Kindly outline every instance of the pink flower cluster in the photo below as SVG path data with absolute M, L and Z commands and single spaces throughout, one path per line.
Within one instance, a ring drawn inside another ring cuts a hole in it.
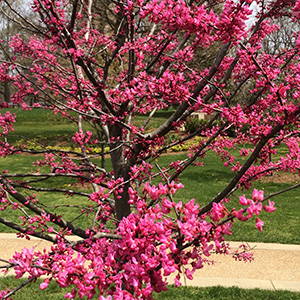
M 113 233 L 118 235 L 117 239 L 110 240 L 106 238 L 94 238 L 93 234 L 82 243 L 72 246 L 68 245 L 68 236 L 58 238 L 58 244 L 51 247 L 51 251 L 35 252 L 31 249 L 25 249 L 20 253 L 16 253 L 10 261 L 14 266 L 17 278 L 21 278 L 26 272 L 31 277 L 37 278 L 43 275 L 48 275 L 39 288 L 45 289 L 51 280 L 56 280 L 61 287 L 74 286 L 72 292 L 66 294 L 65 298 L 74 299 L 77 294 L 81 297 L 86 296 L 88 300 L 94 296 L 96 289 L 100 290 L 102 300 L 104 295 L 118 299 L 152 299 L 152 291 L 160 292 L 167 289 L 167 278 L 170 274 L 175 273 L 175 284 L 180 285 L 180 277 L 185 276 L 189 279 L 193 279 L 193 273 L 209 262 L 209 258 L 212 252 L 229 253 L 229 246 L 225 244 L 223 235 L 230 234 L 231 223 L 226 223 L 220 226 L 218 224 L 222 219 L 228 216 L 224 205 L 214 203 L 211 213 L 205 218 L 199 218 L 200 209 L 193 199 L 185 204 L 173 202 L 167 199 L 168 193 L 174 194 L 177 190 L 184 187 L 180 184 L 171 183 L 170 185 L 145 185 L 143 192 L 145 196 L 158 201 L 153 207 L 147 207 L 146 201 L 139 197 L 131 191 L 136 200 L 131 202 L 136 206 L 136 212 L 123 219 Z M 240 197 L 240 204 L 245 205 L 250 204 L 248 212 L 248 219 L 252 213 L 257 214 L 264 194 L 254 189 L 252 200 L 247 200 L 244 196 Z M 251 260 L 252 256 L 244 249 L 233 253 L 233 258 L 241 260 Z M 172 213 L 177 216 L 176 221 L 171 217 Z
M 271 213 L 277 209 L 274 206 L 274 202 L 269 200 L 269 205 L 262 206 L 262 201 L 264 201 L 264 192 L 253 189 L 252 199 L 246 199 L 245 195 L 238 197 L 240 198 L 239 203 L 244 206 L 248 206 L 246 210 L 241 208 L 239 211 L 234 211 L 233 214 L 237 219 L 244 222 L 251 218 L 254 215 L 258 216 L 262 209 L 262 208 L 267 212 Z M 262 227 L 264 224 L 257 216 L 256 221 L 256 226 L 260 232 L 261 230 L 262 232 Z M 245 211 L 248 213 L 247 216 L 242 215 Z

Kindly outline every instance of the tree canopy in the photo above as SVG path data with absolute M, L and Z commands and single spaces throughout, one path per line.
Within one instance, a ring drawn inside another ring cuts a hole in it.
M 0 120 L 0 153 L 1 157 L 21 156 L 28 153 L 38 155 L 37 160 L 24 166 L 20 172 L 3 171 L 0 176 L 1 212 L 16 211 L 20 216 L 19 222 L 0 215 L 0 223 L 18 231 L 24 237 L 35 236 L 53 242 L 51 249 L 40 252 L 25 248 L 21 253 L 16 253 L 2 268 L 15 270 L 16 279 L 28 274 L 30 280 L 47 275 L 40 288 L 45 290 L 50 280 L 56 280 L 61 287 L 75 287 L 66 297 L 72 299 L 77 295 L 91 299 L 99 289 L 101 299 L 152 299 L 152 293 L 167 290 L 167 276 L 175 272 L 175 285 L 180 285 L 179 279 L 184 276 L 191 280 L 194 271 L 203 267 L 208 260 L 211 252 L 228 254 L 228 245 L 225 241 L 226 235 L 230 235 L 233 222 L 256 218 L 256 228 L 262 231 L 263 221 L 258 217 L 261 210 L 271 212 L 275 210 L 273 201 L 261 191 L 253 189 L 251 199 L 240 195 L 237 205 L 231 205 L 237 191 L 252 189 L 252 183 L 262 177 L 280 171 L 298 173 L 300 161 L 299 136 L 299 97 L 300 89 L 299 38 L 300 1 L 292 0 L 224 0 L 214 1 L 192 0 L 126 0 L 122 1 L 90 0 L 33 0 L 31 4 L 16 6 L 11 1 L 1 0 L 2 16 L 23 30 L 2 40 L 1 50 L 0 81 L 15 86 L 9 102 L 2 97 Z M 10 140 L 17 117 L 7 107 L 12 103 L 26 110 L 40 106 L 78 125 L 73 137 L 76 148 L 50 147 L 42 141 L 35 142 L 40 148 L 28 148 Z M 206 203 L 201 203 L 202 191 L 184 203 L 176 200 L 176 192 L 184 187 L 180 180 L 180 175 L 191 167 L 206 168 L 203 158 L 211 151 L 218 160 L 233 172 L 228 184 Z M 185 160 L 172 162 L 166 167 L 160 165 L 158 159 L 171 147 L 185 143 L 193 140 Z M 198 111 L 211 116 L 210 121 L 199 125 L 194 132 L 182 135 L 176 140 L 170 139 L 171 134 L 179 131 L 191 115 Z M 279 30 L 282 19 L 291 24 L 292 43 L 285 43 L 278 47 L 270 42 Z M 87 217 L 83 227 L 76 224 L 75 219 L 65 219 L 62 207 L 74 208 L 73 200 L 82 198 L 78 215 Z M 58 184 L 62 180 L 76 182 L 83 186 L 89 184 L 93 190 L 63 187 Z M 149 127 L 152 118 L 161 111 L 170 112 L 160 125 Z M 235 256 L 246 260 L 251 258 L 244 247 Z M 53 206 L 44 205 L 45 193 L 53 195 Z M 58 194 L 66 195 L 63 206 L 54 202 Z M 278 146 L 286 146 L 286 156 L 276 155 Z M 11 291 L 1 291 L 2 299 L 10 297 Z M 79 237 L 78 242 L 71 242 L 70 235 Z M 136 122 L 136 118 L 143 118 L 141 123 Z

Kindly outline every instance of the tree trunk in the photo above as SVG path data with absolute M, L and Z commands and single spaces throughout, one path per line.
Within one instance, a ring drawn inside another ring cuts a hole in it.
M 120 220 L 124 217 L 128 216 L 130 214 L 130 210 L 128 189 L 130 186 L 129 178 L 130 164 L 124 157 L 123 148 L 122 127 L 119 124 L 114 124 L 109 127 L 110 137 L 114 140 L 110 144 L 111 154 L 111 158 L 114 175 L 114 179 L 123 178 L 124 182 L 126 182 L 122 187 L 123 191 L 114 196 L 115 200 L 116 214 L 117 219 Z
M 10 100 L 11 96 L 9 83 L 8 81 L 4 81 L 4 101 L 8 103 L 10 103 Z

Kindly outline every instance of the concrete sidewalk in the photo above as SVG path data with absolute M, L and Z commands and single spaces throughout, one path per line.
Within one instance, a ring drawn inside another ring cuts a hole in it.
M 288 290 L 296 292 L 300 292 L 300 245 L 273 244 L 253 243 L 248 243 L 251 248 L 254 255 L 254 261 L 245 263 L 246 262 L 235 261 L 231 256 L 217 255 L 210 256 L 215 260 L 215 265 L 207 265 L 202 269 L 196 272 L 192 281 L 186 281 L 186 285 L 196 286 L 201 287 L 214 286 L 218 285 L 226 287 L 236 286 L 242 288 L 249 289 L 256 288 L 274 290 Z M 237 249 L 240 244 L 239 242 L 230 242 L 232 249 Z
M 210 257 L 215 261 L 215 265 L 207 265 L 202 269 L 195 272 L 193 281 L 187 280 L 181 283 L 193 286 L 203 287 L 220 285 L 226 287 L 235 286 L 248 289 L 255 288 L 275 290 L 281 289 L 300 292 L 300 245 L 273 244 L 253 243 L 248 243 L 253 250 L 255 260 L 250 263 L 236 261 L 229 256 L 217 255 Z M 30 248 L 34 246 L 37 250 L 41 250 L 50 245 L 48 242 L 33 238 L 29 241 L 22 239 L 16 239 L 16 234 L 0 234 L 0 258 L 5 259 L 11 258 L 15 251 L 19 251 L 25 247 Z M 230 242 L 233 251 L 241 244 L 238 242 Z M 173 282 L 172 277 L 170 277 L 170 282 Z

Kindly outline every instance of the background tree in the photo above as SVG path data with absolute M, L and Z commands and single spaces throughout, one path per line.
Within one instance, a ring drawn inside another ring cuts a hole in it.
M 4 7 L 3 3 L 0 3 L 1 7 L 2 15 L 1 22 L 0 27 L 1 25 L 1 35 L 0 39 L 5 41 L 5 43 L 1 43 L 2 47 L 1 52 L 1 56 L 3 60 L 7 60 L 9 51 L 8 47 L 5 47 L 7 44 L 11 35 L 13 30 L 12 27 L 13 23 L 11 22 L 10 21 L 8 16 L 4 14 L 3 13 L 3 7 Z M 4 81 L 3 84 L 1 81 L 1 94 L 3 94 L 3 98 L 6 103 L 10 103 L 10 97 L 11 93 L 10 89 L 10 85 L 8 81 Z
M 0 223 L 15 229 L 25 236 L 36 236 L 53 242 L 54 246 L 44 253 L 26 249 L 14 256 L 4 267 L 15 269 L 17 279 L 29 272 L 29 282 L 42 275 L 48 275 L 41 287 L 46 288 L 50 280 L 56 280 L 61 287 L 74 286 L 73 292 L 65 294 L 67 298 L 74 298 L 77 293 L 90 299 L 94 296 L 96 289 L 100 290 L 100 299 L 112 296 L 116 299 L 150 299 L 153 291 L 159 292 L 167 288 L 166 276 L 176 272 L 175 285 L 179 284 L 180 275 L 191 279 L 194 271 L 203 267 L 211 251 L 228 254 L 228 245 L 224 240 L 235 220 L 245 221 L 255 216 L 257 229 L 262 230 L 263 223 L 258 216 L 261 210 L 274 211 L 274 203 L 260 191 L 253 190 L 252 200 L 241 195 L 238 206 L 231 204 L 237 189 L 249 189 L 253 181 L 274 171 L 299 172 L 299 79 L 298 32 L 295 32 L 296 43 L 273 54 L 260 51 L 263 40 L 278 29 L 268 22 L 286 16 L 293 24 L 299 21 L 300 1 L 256 1 L 262 9 L 250 30 L 245 23 L 252 13 L 249 7 L 252 1 L 218 1 L 219 5 L 213 10 L 210 1 L 117 1 L 112 4 L 105 1 L 75 1 L 33 0 L 32 8 L 36 18 L 28 18 L 21 7 L 14 9 L 7 0 L 0 2 L 13 15 L 13 19 L 28 35 L 14 35 L 8 41 L 8 55 L 0 66 L 0 81 L 13 83 L 16 89 L 10 100 L 27 110 L 26 97 L 35 97 L 37 102 L 47 103 L 47 108 L 79 125 L 73 139 L 78 146 L 77 150 L 54 149 L 40 143 L 41 150 L 31 150 L 12 144 L 9 139 L 16 117 L 7 110 L 0 114 L 1 131 L 0 152 L 3 157 L 22 154 L 26 152 L 44 155 L 32 165 L 25 166 L 21 174 L 5 171 L 0 175 L 1 211 L 16 210 L 22 215 L 18 221 L 0 215 Z M 176 191 L 181 188 L 180 175 L 193 165 L 202 167 L 204 157 L 208 151 L 214 152 L 233 173 L 231 181 L 207 203 L 201 203 L 198 196 L 184 204 L 176 201 Z M 172 162 L 166 169 L 160 166 L 158 157 L 175 143 L 168 143 L 168 133 L 178 129 L 190 114 L 197 110 L 223 118 L 221 122 L 201 126 L 195 133 L 183 136 L 177 143 L 183 143 L 200 133 L 205 137 L 191 147 L 186 159 Z M 76 181 L 82 184 L 90 184 L 94 190 L 87 192 L 80 189 L 53 187 L 53 180 L 59 182 L 62 178 L 67 183 Z M 161 125 L 154 129 L 147 127 L 154 114 L 163 109 L 170 109 L 170 116 Z M 59 193 L 66 195 L 65 205 L 46 206 L 44 195 L 52 192 L 54 200 Z M 217 50 L 207 64 L 199 63 L 197 54 L 205 48 Z M 281 143 L 287 146 L 287 154 L 270 163 L 269 157 Z M 68 221 L 64 216 L 63 207 L 67 205 L 67 209 L 80 209 L 78 217 Z M 239 91 L 250 82 L 254 85 L 249 89 L 250 99 L 241 99 Z M 101 163 L 93 149 L 95 145 L 102 147 Z M 145 115 L 143 125 L 134 124 L 134 118 Z M 228 139 L 227 132 L 230 127 L 235 128 L 235 138 Z M 88 220 L 79 226 L 75 221 L 84 214 Z M 72 234 L 81 239 L 74 243 L 67 237 Z M 231 150 L 238 148 L 241 157 L 234 157 Z M 3 291 L 0 296 L 7 299 L 11 292 Z M 85 130 L 84 121 L 90 124 L 93 130 Z M 71 205 L 79 197 L 82 205 Z M 244 251 L 239 256 L 248 259 Z M 251 129 L 245 134 L 245 126 Z M 110 148 L 104 153 L 105 146 Z
M 27 30 L 24 26 L 24 22 L 21 16 L 17 14 L 16 9 L 22 7 L 23 18 L 27 17 L 26 18 L 33 21 L 37 21 L 34 17 L 35 15 L 28 5 L 30 3 L 25 4 L 22 2 L 17 0 L 15 1 L 7 1 L 7 4 L 0 2 L 0 12 L 1 16 L 0 21 L 0 37 L 1 41 L 0 53 L 1 61 L 9 61 L 11 53 L 9 47 L 9 43 L 11 36 L 17 34 L 23 38 L 30 36 L 32 32 Z M 9 103 L 11 102 L 10 99 L 11 96 L 15 91 L 13 84 L 7 80 L 2 82 L 1 83 L 0 91 L 3 95 L 4 102 Z M 34 99 L 30 95 L 30 104 L 33 104 Z M 7 73 L 12 73 L 12 70 L 8 70 Z M 29 64 L 32 62 L 28 62 Z

